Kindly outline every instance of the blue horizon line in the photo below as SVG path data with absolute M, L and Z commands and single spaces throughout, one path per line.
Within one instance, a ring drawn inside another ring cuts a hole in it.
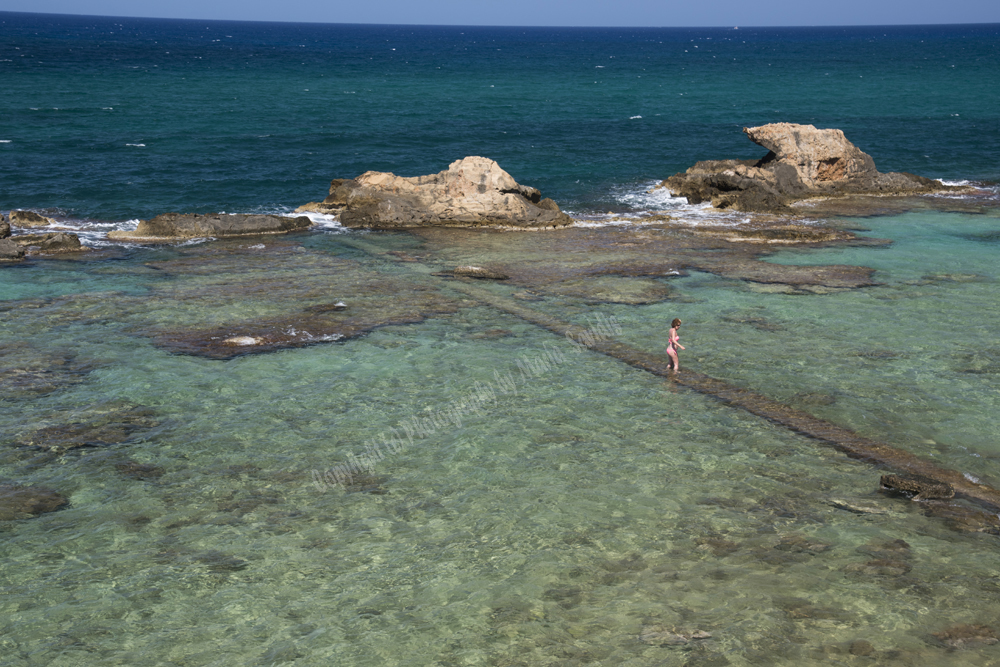
M 753 25 L 728 27 L 722 26 L 645 26 L 610 25 L 508 25 L 486 24 L 418 24 L 364 23 L 341 23 L 321 21 L 295 21 L 240 19 L 215 19 L 77 14 L 42 12 L 0 11 L 0 21 L 5 16 L 67 18 L 81 18 L 211 23 L 230 24 L 269 24 L 317 26 L 370 27 L 399 28 L 461 28 L 466 29 L 499 28 L 538 30 L 547 29 L 602 30 L 618 29 L 637 30 L 715 30 L 730 31 L 743 29 L 752 30 L 834 29 L 853 28 L 878 28 L 951 27 L 1000 27 L 1000 22 L 968 23 L 919 23 L 879 24 L 797 25 L 759 26 Z

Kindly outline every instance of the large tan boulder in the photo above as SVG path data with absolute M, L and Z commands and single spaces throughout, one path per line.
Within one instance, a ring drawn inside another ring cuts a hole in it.
M 543 229 L 570 226 L 573 221 L 550 199 L 543 199 L 537 189 L 519 184 L 494 161 L 483 157 L 472 156 L 453 162 L 447 170 L 435 174 L 413 177 L 401 177 L 391 173 L 370 171 L 350 180 L 336 180 L 331 183 L 330 195 L 320 204 L 307 205 L 303 210 L 340 213 L 341 224 L 347 227 L 397 228 L 428 226 L 476 227 L 481 226 L 527 229 Z
M 793 167 L 805 188 L 819 188 L 828 182 L 870 178 L 878 174 L 873 159 L 848 141 L 841 129 L 818 129 L 811 125 L 801 125 L 789 123 L 774 123 L 742 130 L 750 140 L 771 152 L 761 161 L 764 167 L 772 162 Z
M 761 213 L 791 213 L 790 203 L 806 198 L 857 195 L 910 195 L 958 189 L 928 178 L 906 173 L 879 173 L 871 157 L 853 145 L 840 129 L 818 129 L 814 126 L 788 123 L 774 123 L 742 130 L 751 140 L 768 150 L 768 154 L 758 160 L 716 160 L 699 162 L 685 172 L 676 174 L 660 183 L 675 196 L 683 196 L 692 204 L 710 201 L 714 207 Z
M 267 215 L 217 214 L 191 214 L 165 213 L 148 220 L 140 221 L 135 231 L 113 231 L 108 234 L 108 239 L 138 242 L 172 242 L 186 239 L 212 237 L 232 237 L 280 234 L 307 229 L 314 223 L 306 216 L 290 217 Z

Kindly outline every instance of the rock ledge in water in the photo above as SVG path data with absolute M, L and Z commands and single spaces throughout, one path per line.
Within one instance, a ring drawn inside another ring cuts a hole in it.
M 552 199 L 542 199 L 538 189 L 520 185 L 494 161 L 483 157 L 471 156 L 452 163 L 447 170 L 435 174 L 413 177 L 400 177 L 391 173 L 370 171 L 350 180 L 332 180 L 329 196 L 321 203 L 307 204 L 298 210 L 340 214 L 341 224 L 347 227 L 399 228 L 433 226 L 466 227 L 490 226 L 494 227 L 537 230 L 570 226 L 573 222 Z
M 190 214 L 166 213 L 149 220 L 141 221 L 135 231 L 113 231 L 108 234 L 108 239 L 142 242 L 170 242 L 187 239 L 209 237 L 231 237 L 273 234 L 280 234 L 307 229 L 314 223 L 306 216 L 288 217 L 269 215 L 217 214 Z
M 872 158 L 852 144 L 840 129 L 818 129 L 813 126 L 788 123 L 773 123 L 742 130 L 751 140 L 769 151 L 761 160 L 720 160 L 699 162 L 685 172 L 676 174 L 660 183 L 675 196 L 683 196 L 692 204 L 710 201 L 714 207 L 757 213 L 789 214 L 794 212 L 788 205 L 799 200 L 818 197 L 838 197 L 854 195 L 909 195 L 961 190 L 957 187 L 944 185 L 938 181 L 906 173 L 878 173 Z
M 78 252 L 91 250 L 91 248 L 82 245 L 77 234 L 61 232 L 34 234 L 28 234 L 13 236 L 8 240 L 20 246 L 31 254 L 53 254 L 71 252 Z

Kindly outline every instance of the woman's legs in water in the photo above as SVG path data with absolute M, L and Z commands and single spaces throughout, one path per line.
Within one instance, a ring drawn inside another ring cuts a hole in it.
M 671 361 L 671 370 L 676 373 L 679 369 L 679 361 L 676 350 L 672 346 L 668 346 L 666 350 L 669 357 Z

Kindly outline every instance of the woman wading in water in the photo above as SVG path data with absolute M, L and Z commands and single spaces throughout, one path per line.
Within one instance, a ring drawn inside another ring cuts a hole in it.
M 666 349 L 671 361 L 671 372 L 676 373 L 679 369 L 679 361 L 677 352 L 677 348 L 684 350 L 685 348 L 679 344 L 679 338 L 677 330 L 682 324 L 681 319 L 675 318 L 672 322 L 668 337 L 668 343 Z

